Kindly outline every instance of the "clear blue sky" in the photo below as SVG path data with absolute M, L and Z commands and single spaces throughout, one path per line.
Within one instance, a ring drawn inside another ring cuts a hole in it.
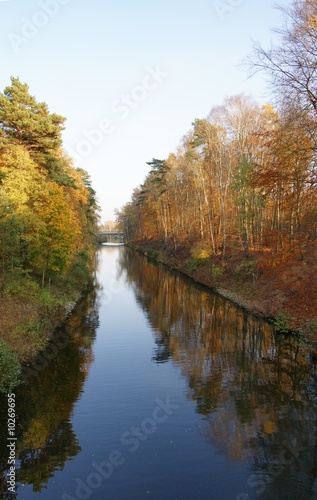
M 163 159 L 176 149 L 181 138 L 190 129 L 193 119 L 206 117 L 212 106 L 221 104 L 225 97 L 245 92 L 254 96 L 261 104 L 269 101 L 263 77 L 258 76 L 249 80 L 239 63 L 251 50 L 252 40 L 260 41 L 263 46 L 268 46 L 273 35 L 269 28 L 281 26 L 281 13 L 275 9 L 273 0 L 133 0 L 0 0 L 1 63 L 0 90 L 10 83 L 10 75 L 16 76 L 30 85 L 30 91 L 38 100 L 47 102 L 51 112 L 59 113 L 67 118 L 64 140 L 65 149 L 74 157 L 77 165 L 86 169 L 89 173 L 101 207 L 103 220 L 114 219 L 114 208 L 119 208 L 130 199 L 133 189 L 143 181 L 148 171 L 146 163 L 154 157 Z M 280 5 L 289 5 L 291 0 L 279 0 Z

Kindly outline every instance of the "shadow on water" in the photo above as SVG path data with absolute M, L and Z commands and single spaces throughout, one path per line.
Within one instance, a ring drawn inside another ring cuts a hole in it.
M 139 305 L 146 315 L 154 333 L 156 346 L 152 359 L 159 364 L 170 360 L 179 367 L 188 384 L 187 398 L 195 402 L 197 412 L 202 416 L 204 423 L 201 431 L 205 441 L 217 449 L 227 460 L 245 462 L 248 475 L 244 490 L 237 494 L 236 500 L 246 500 L 251 498 L 287 500 L 291 498 L 302 499 L 317 499 L 317 365 L 311 363 L 306 346 L 300 343 L 293 337 L 276 336 L 271 326 L 267 322 L 254 318 L 238 307 L 174 272 L 168 272 L 165 266 L 156 265 L 134 252 L 128 250 L 120 256 L 120 264 L 127 272 L 127 279 Z
M 95 340 L 96 332 L 99 323 L 98 314 L 98 292 L 97 288 L 83 299 L 72 314 L 66 321 L 62 328 L 58 330 L 46 352 L 40 355 L 32 364 L 32 371 L 29 372 L 24 384 L 15 388 L 16 412 L 17 421 L 16 426 L 17 483 L 32 485 L 34 492 L 43 492 L 50 477 L 54 477 L 56 470 L 62 470 L 66 462 L 73 459 L 81 452 L 80 444 L 77 439 L 70 421 L 75 403 L 81 395 L 93 358 L 92 347 Z M 7 431 L 6 425 L 1 425 L 0 438 L 0 499 L 15 498 L 16 496 L 7 492 L 7 487 L 5 471 L 8 466 Z M 1 405 L 0 416 L 1 422 L 6 422 L 7 404 L 7 397 L 1 394 Z M 19 498 L 19 486 L 17 486 L 17 495 Z

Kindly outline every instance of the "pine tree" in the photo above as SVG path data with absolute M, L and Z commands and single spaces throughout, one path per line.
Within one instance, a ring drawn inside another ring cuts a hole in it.
M 29 88 L 27 84 L 22 84 L 18 78 L 11 77 L 11 86 L 6 87 L 3 93 L 0 94 L 0 143 L 1 149 L 10 145 L 22 145 L 29 151 L 31 158 L 37 162 L 40 166 L 48 168 L 50 162 L 60 149 L 62 144 L 61 132 L 66 119 L 56 114 L 50 114 L 46 103 L 38 103 L 34 97 L 29 94 Z

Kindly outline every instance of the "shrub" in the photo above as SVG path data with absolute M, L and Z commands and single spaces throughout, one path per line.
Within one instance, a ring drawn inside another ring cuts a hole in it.
M 190 252 L 193 259 L 204 260 L 210 258 L 213 254 L 213 252 L 210 244 L 204 241 L 202 241 L 193 246 Z
M 14 296 L 32 298 L 37 297 L 38 293 L 40 289 L 39 284 L 27 275 L 23 276 L 22 272 L 13 272 L 8 280 L 5 288 L 5 292 L 7 296 Z
M 45 289 L 41 289 L 39 292 L 38 296 L 38 300 L 39 304 L 44 310 L 44 311 L 48 313 L 54 310 L 54 308 L 58 305 L 58 301 L 57 300 L 49 291 Z
M 186 262 L 186 269 L 188 274 L 192 274 L 196 271 L 198 267 L 202 265 L 204 261 L 204 259 L 194 258 L 188 258 Z
M 13 353 L 10 347 L 7 343 L 0 339 L 0 392 L 4 393 L 8 393 L 12 391 L 12 389 L 20 383 L 21 367 L 17 355 Z
M 193 246 L 193 247 L 190 251 L 191 257 L 187 259 L 186 264 L 186 270 L 188 274 L 193 274 L 197 269 L 199 267 L 205 263 L 213 254 L 212 248 L 211 248 L 210 244 L 204 241 L 201 241 Z
M 43 349 L 47 341 L 44 334 L 44 329 L 47 324 L 48 320 L 43 319 L 37 321 L 25 323 L 20 323 L 14 330 L 12 335 L 18 338 L 20 338 L 22 342 L 23 337 L 27 342 L 31 342 L 32 346 L 37 350 Z
M 290 333 L 291 330 L 290 325 L 292 319 L 288 314 L 283 311 L 279 310 L 276 316 L 273 320 L 273 324 L 277 333 L 284 334 Z
M 255 260 L 251 260 L 247 259 L 237 266 L 234 272 L 235 276 L 238 278 L 249 278 L 257 276 L 258 272 L 258 262 Z
M 157 260 L 159 258 L 160 254 L 160 252 L 159 251 L 155 249 L 150 248 L 146 250 L 146 255 L 149 257 Z
M 219 279 L 223 275 L 224 269 L 225 268 L 218 267 L 214 265 L 212 265 L 211 268 L 211 274 L 214 279 Z

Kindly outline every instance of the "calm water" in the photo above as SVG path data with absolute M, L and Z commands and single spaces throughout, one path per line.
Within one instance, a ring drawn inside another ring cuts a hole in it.
M 97 278 L 102 287 L 81 304 L 60 331 L 45 355 L 50 361 L 47 367 L 43 356 L 26 375 L 27 384 L 15 391 L 17 408 L 17 499 L 105 500 L 182 500 L 317 499 L 317 368 L 310 361 L 305 348 L 292 338 L 275 337 L 270 326 L 249 316 L 227 301 L 123 247 L 104 247 L 99 251 Z M 8 454 L 7 442 L 6 397 L 1 396 L 1 434 L 0 467 L 5 471 Z M 6 483 L 3 473 L 0 482 L 0 499 L 16 497 L 5 497 Z

